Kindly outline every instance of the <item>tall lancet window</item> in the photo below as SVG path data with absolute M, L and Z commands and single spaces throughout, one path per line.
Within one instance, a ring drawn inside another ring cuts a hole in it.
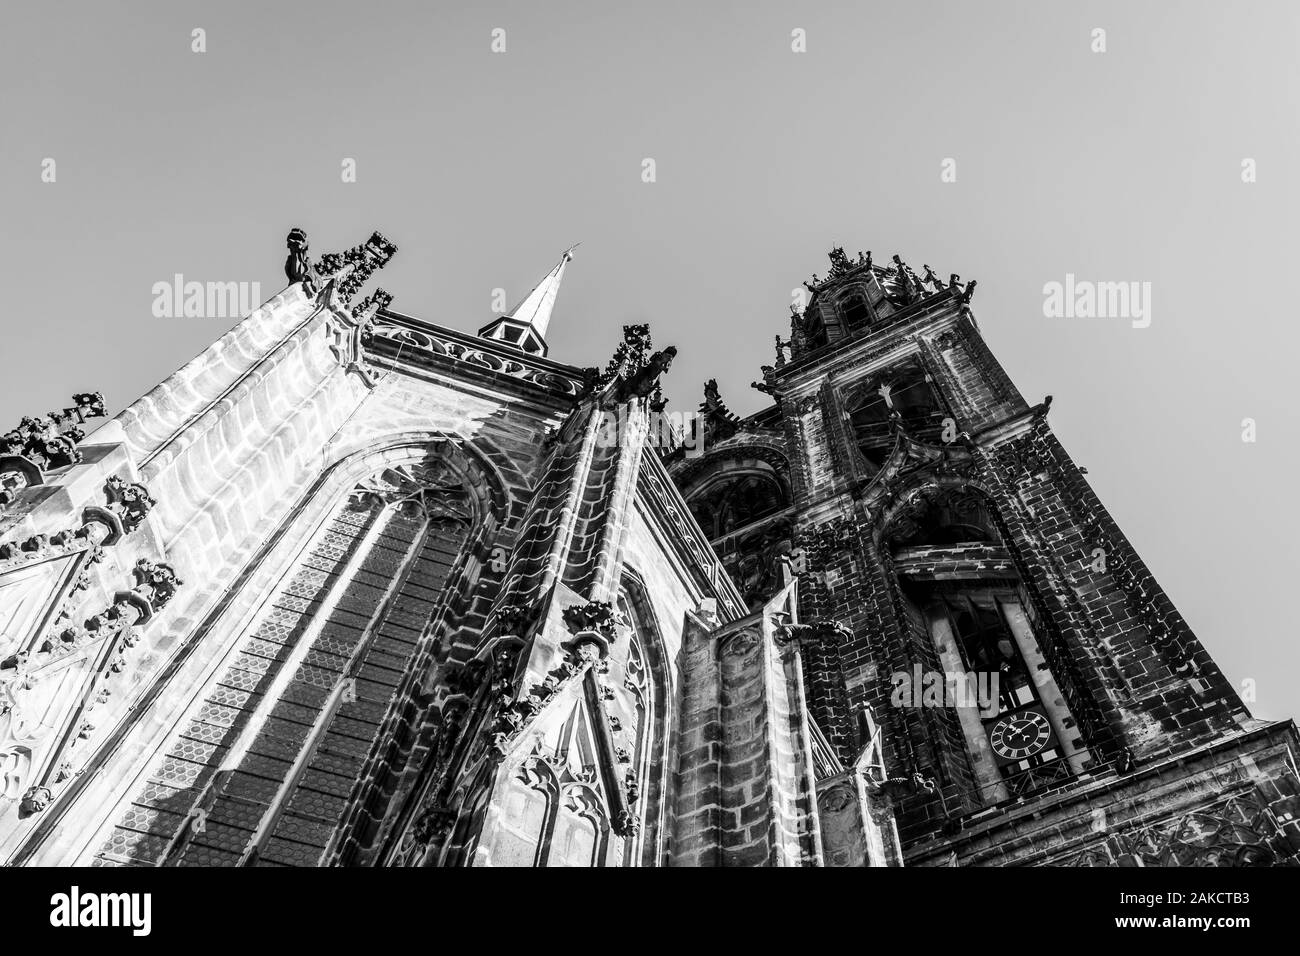
M 112 861 L 173 865 L 326 865 L 347 833 L 341 824 L 351 816 L 349 800 L 359 779 L 365 781 L 370 754 L 383 743 L 390 710 L 445 604 L 445 588 L 465 559 L 461 552 L 475 521 L 475 503 L 461 472 L 462 460 L 445 450 L 418 463 L 390 467 L 359 482 L 329 514 L 207 686 L 196 690 L 195 703 L 133 801 L 162 799 L 168 814 L 150 825 L 173 827 L 170 832 L 141 835 L 139 811 L 126 806 L 99 852 Z M 224 827 L 192 828 L 186 818 L 200 810 L 205 818 L 238 821 Z M 526 826 L 537 811 L 521 806 L 518 819 Z
M 629 808 L 638 823 L 635 834 L 628 837 L 626 865 L 658 865 L 662 851 L 662 819 L 668 739 L 667 700 L 664 681 L 665 663 L 659 626 L 643 585 L 632 572 L 625 573 L 625 587 L 619 598 L 618 606 L 629 626 L 625 657 L 622 662 L 620 708 L 624 713 L 625 737 L 630 758 L 624 782 Z

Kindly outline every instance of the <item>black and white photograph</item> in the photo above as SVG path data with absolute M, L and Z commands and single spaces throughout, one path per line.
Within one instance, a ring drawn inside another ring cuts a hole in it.
M 728 945 L 734 906 L 765 918 L 752 886 L 725 880 L 641 890 L 631 878 L 496 882 L 406 870 L 781 867 L 904 870 L 835 877 L 800 896 L 860 898 L 872 922 L 909 913 L 958 939 L 973 912 L 992 914 L 1007 943 L 1040 929 L 1091 942 L 1208 939 L 1221 946 L 1284 928 L 1299 883 L 1255 870 L 1300 867 L 1300 645 L 1295 627 L 1300 426 L 1295 389 L 1300 316 L 1286 289 L 1300 255 L 1300 5 L 1290 1 L 670 0 L 372 0 L 6 0 L 0 20 L 0 349 L 0 859 L 11 935 L 190 944 L 276 899 L 262 941 L 372 939 L 386 913 L 458 909 L 489 932 L 508 933 L 504 894 L 524 893 L 543 921 L 571 922 L 579 909 L 660 894 L 664 933 L 703 917 Z

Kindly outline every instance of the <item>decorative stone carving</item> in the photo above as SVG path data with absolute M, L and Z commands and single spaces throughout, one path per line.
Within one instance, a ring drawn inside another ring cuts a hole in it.
M 917 772 L 907 776 L 890 777 L 879 781 L 870 780 L 866 781 L 869 792 L 874 796 L 880 796 L 892 802 L 909 797 L 924 795 L 931 795 L 937 792 L 935 782 Z
M 329 253 L 322 257 L 317 266 L 318 273 L 338 279 L 342 276 L 335 290 L 345 304 L 349 304 L 352 297 L 375 271 L 384 267 L 396 252 L 398 247 L 376 231 L 365 243 L 355 246 L 341 254 Z
M 324 290 L 327 284 L 334 282 L 333 293 L 344 307 L 349 305 L 353 296 L 375 271 L 384 267 L 396 252 L 398 248 L 378 232 L 374 232 L 368 240 L 341 253 L 326 253 L 314 266 L 308 259 L 308 244 L 306 232 L 296 227 L 289 232 L 286 240 L 289 253 L 285 265 L 286 277 L 290 283 L 301 283 L 306 294 L 313 296 Z M 379 300 L 373 296 L 366 300 L 368 309 L 386 296 L 389 302 L 392 297 L 381 291 Z
M 21 489 L 43 482 L 44 472 L 80 463 L 82 456 L 76 446 L 86 435 L 81 426 L 88 418 L 105 416 L 104 400 L 100 393 L 80 393 L 73 396 L 74 405 L 41 417 L 24 417 L 15 429 L 0 435 L 0 507 L 10 503 Z
M 0 542 L 0 574 L 20 565 L 98 547 L 94 542 L 95 530 L 93 526 L 87 525 L 75 530 L 66 530 L 52 535 L 38 534 L 19 542 Z
M 806 623 L 777 623 L 774 633 L 775 640 L 780 647 L 795 641 L 808 644 L 838 646 L 853 637 L 853 631 L 841 622 L 825 620 L 814 620 Z M 785 617 L 783 611 L 778 617 Z
M 161 610 L 170 602 L 176 591 L 184 583 L 176 575 L 172 567 L 165 563 L 156 563 L 146 559 L 139 559 L 135 567 L 136 586 L 132 589 L 134 593 L 147 600 L 154 612 Z
M 736 660 L 748 657 L 759 647 L 761 639 L 757 631 L 746 629 L 737 632 L 725 638 L 720 644 L 718 650 L 720 657 Z
M 827 281 L 843 277 L 865 268 L 870 268 L 872 263 L 872 255 L 870 251 L 866 253 L 858 252 L 856 261 L 851 259 L 842 247 L 835 247 L 828 254 L 830 264 Z
M 1265 866 L 1286 865 L 1291 854 L 1276 819 L 1254 791 L 1228 799 L 1224 803 L 1173 816 L 1145 826 L 1125 828 L 1109 833 L 1097 844 L 1069 858 L 1052 862 L 1057 865 L 1078 866 L 1174 866 L 1197 867 L 1220 866 Z
M 751 387 L 770 396 L 775 397 L 776 393 L 776 370 L 785 364 L 784 355 L 782 351 L 783 346 L 778 335 L 777 340 L 777 347 L 778 357 L 776 366 L 761 365 L 760 369 L 762 376 L 762 381 L 755 381 L 750 383 Z
M 509 669 L 499 665 L 497 672 L 502 677 L 496 683 L 495 715 L 492 720 L 489 753 L 492 759 L 499 760 L 504 758 L 521 733 L 556 696 L 601 660 L 601 649 L 594 640 L 580 640 L 584 635 L 594 637 L 596 632 L 582 632 L 568 648 L 568 655 L 545 679 L 519 698 L 514 697 L 509 680 L 504 678 L 514 670 L 514 657 L 510 658 Z M 518 654 L 518 646 L 510 648 L 510 654 Z
M 48 787 L 38 786 L 27 789 L 20 802 L 20 813 L 27 815 L 38 813 L 46 809 L 53 798 L 52 792 Z
M 720 395 L 716 379 L 710 379 L 705 383 L 704 392 L 705 397 L 699 408 L 703 421 L 702 447 L 712 448 L 734 435 L 741 428 L 741 419 L 731 411 Z
M 300 228 L 294 228 L 288 233 L 287 242 L 289 254 L 285 264 L 285 273 L 290 284 L 303 283 L 304 291 L 311 295 L 315 294 L 314 280 L 310 263 L 307 257 L 308 243 L 305 231 Z
M 87 520 L 99 520 L 109 529 L 107 543 L 114 543 L 119 536 L 129 534 L 138 529 L 157 502 L 150 494 L 146 486 L 140 483 L 130 483 L 118 475 L 110 475 L 106 482 L 107 506 L 102 508 L 93 506 L 86 509 L 85 516 Z
M 620 812 L 615 820 L 614 827 L 616 831 L 622 835 L 632 837 L 639 833 L 640 829 L 640 819 L 629 809 Z
M 15 655 L 0 665 L 0 670 L 8 670 L 12 676 L 0 683 L 10 701 L 16 701 L 14 686 L 30 689 L 33 678 L 27 676 L 32 665 L 71 655 L 85 648 L 93 655 L 76 698 L 81 702 L 70 715 L 67 726 L 78 728 L 75 736 L 63 739 L 46 761 L 49 768 L 42 779 L 27 789 L 20 804 L 20 814 L 24 816 L 43 812 L 56 796 L 54 788 L 74 776 L 82 744 L 93 737 L 97 724 L 92 716 L 112 695 L 105 682 L 127 670 L 131 662 L 130 652 L 138 643 L 137 627 L 144 624 L 169 601 L 182 583 L 169 565 L 141 558 L 134 569 L 134 588 L 117 593 L 111 606 L 85 620 L 84 626 L 66 628 L 55 637 L 47 638 L 37 652 L 38 661 L 28 661 L 28 654 Z M 15 702 L 12 709 L 20 710 Z
M 621 402 L 636 398 L 649 400 L 662 410 L 659 378 L 669 369 L 678 350 L 673 346 L 668 346 L 666 349 L 654 352 L 645 362 L 643 366 L 626 378 L 621 377 L 613 393 L 615 401 Z
M 454 810 L 432 806 L 428 806 L 421 810 L 412 823 L 412 835 L 417 842 L 427 845 L 440 843 L 451 830 L 456 821 L 457 815 Z
M 376 288 L 373 292 L 352 309 L 351 315 L 353 319 L 362 324 L 370 323 L 376 313 L 388 308 L 393 299 L 393 295 L 380 288 Z
M 497 609 L 496 618 L 498 625 L 498 633 L 521 636 L 525 636 L 535 621 L 538 610 L 536 605 L 512 603 L 501 606 Z
M 418 466 L 405 465 L 389 469 L 358 484 L 351 493 L 352 499 L 362 505 L 372 507 L 382 507 L 393 504 L 409 514 L 418 514 L 429 522 L 448 521 L 468 524 L 472 521 L 469 490 L 444 458 L 435 458 Z
M 536 363 L 523 353 L 511 353 L 509 357 L 499 355 L 482 340 L 460 341 L 455 334 L 434 330 L 419 330 L 386 323 L 374 323 L 362 329 L 361 340 L 365 345 L 375 345 L 382 341 L 394 343 L 397 349 L 407 355 L 410 349 L 460 364 L 480 368 L 492 373 L 508 376 L 558 394 L 576 397 L 599 376 L 592 370 L 591 383 L 585 378 L 568 376 Z
M 595 388 L 602 388 L 617 378 L 628 378 L 644 367 L 651 353 L 652 345 L 650 330 L 648 324 L 623 325 L 623 340 L 619 345 L 603 372 L 598 374 L 595 384 Z
M 608 602 L 595 601 L 582 605 L 576 605 L 565 609 L 562 614 L 563 622 L 575 636 L 594 634 L 603 639 L 607 648 L 617 637 L 616 627 L 627 625 L 622 615 Z

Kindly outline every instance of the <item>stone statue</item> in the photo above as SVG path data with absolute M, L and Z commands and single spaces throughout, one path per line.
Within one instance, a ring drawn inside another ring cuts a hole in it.
M 308 258 L 308 243 L 305 231 L 300 228 L 293 228 L 288 235 L 287 242 L 289 253 L 285 263 L 285 273 L 290 284 L 302 283 L 306 293 L 311 294 L 315 292 L 311 267 Z

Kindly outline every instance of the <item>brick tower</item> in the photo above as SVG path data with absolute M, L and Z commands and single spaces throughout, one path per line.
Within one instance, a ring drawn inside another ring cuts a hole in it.
M 1051 399 L 1029 405 L 987 348 L 969 305 L 976 284 L 940 280 L 927 265 L 920 277 L 896 256 L 885 266 L 834 249 L 828 275 L 807 284 L 806 307 L 793 315 L 790 337 L 755 387 L 773 396 L 773 407 L 742 420 L 728 411 L 712 382 L 704 389 L 705 455 L 674 455 L 669 470 L 752 609 L 778 590 L 783 565 L 796 573 L 803 619 L 837 620 L 851 636 L 804 647 L 804 675 L 811 718 L 842 769 L 878 737 L 897 786 L 890 800 L 907 865 L 1250 865 L 1293 861 L 1300 846 L 1295 725 L 1254 720 L 1052 434 L 1046 418 Z M 825 836 L 847 801 L 834 766 L 818 770 L 820 825 Z M 826 863 L 856 859 L 827 845 Z

